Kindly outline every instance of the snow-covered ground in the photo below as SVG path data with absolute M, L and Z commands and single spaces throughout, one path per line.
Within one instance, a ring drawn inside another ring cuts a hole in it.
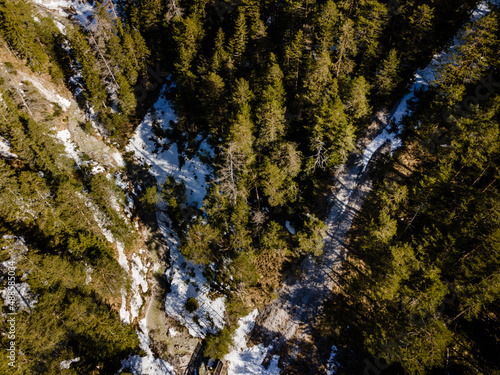
M 327 375 L 334 375 L 340 366 L 336 359 L 338 352 L 337 346 L 333 345 L 332 348 L 329 359 L 327 365 Z
M 68 129 L 65 129 L 60 131 L 56 133 L 57 138 L 62 142 L 65 148 L 66 154 L 75 161 L 78 166 L 82 163 L 79 153 L 78 153 L 76 144 L 72 141 L 72 137 L 71 134 Z
M 180 169 L 179 162 L 179 153 L 175 142 L 166 151 L 162 147 L 167 144 L 167 140 L 156 137 L 153 131 L 153 122 L 160 126 L 163 130 L 167 130 L 170 126 L 170 121 L 176 121 L 175 113 L 170 102 L 164 98 L 164 93 L 170 88 L 166 84 L 152 110 L 145 117 L 138 127 L 126 148 L 126 151 L 133 151 L 136 159 L 142 164 L 146 163 L 150 167 L 149 171 L 156 179 L 159 186 L 166 181 L 167 176 L 173 175 L 177 181 L 183 180 L 185 183 L 188 203 L 195 203 L 200 207 L 203 199 L 206 194 L 206 183 L 205 178 L 209 173 L 207 166 L 201 162 L 197 155 L 192 159 L 185 159 L 184 165 Z M 200 145 L 199 152 L 211 155 L 212 152 L 205 140 Z
M 10 152 L 10 143 L 4 138 L 0 136 L 0 155 L 7 158 L 17 158 L 17 155 L 13 153 Z
M 130 302 L 130 309 L 131 321 L 138 317 L 140 309 L 143 304 L 143 300 L 141 296 L 140 289 L 141 287 L 143 294 L 147 292 L 148 288 L 147 275 L 150 263 L 143 265 L 140 255 L 144 251 L 140 249 L 139 253 L 132 254 L 131 261 L 131 272 L 132 284 L 131 289 L 133 293 L 132 298 Z
M 247 345 L 247 337 L 251 332 L 255 324 L 255 320 L 258 314 L 258 310 L 256 309 L 247 316 L 239 319 L 239 325 L 233 336 L 233 346 L 230 353 L 224 357 L 228 364 L 228 375 L 258 375 L 262 374 L 275 375 L 280 375 L 280 370 L 278 366 L 279 356 L 275 355 L 273 356 L 267 369 L 261 364 L 267 355 L 268 351 L 272 349 L 272 344 L 266 348 L 263 343 L 249 348 Z
M 206 285 L 207 281 L 203 274 L 204 267 L 190 263 L 182 255 L 179 250 L 179 242 L 176 235 L 171 231 L 168 218 L 160 209 L 157 215 L 160 229 L 169 247 L 171 260 L 171 266 L 166 272 L 166 276 L 170 283 L 171 291 L 167 294 L 165 304 L 166 313 L 176 319 L 187 327 L 191 335 L 198 337 L 204 337 L 208 332 L 215 333 L 224 326 L 225 297 L 211 298 L 209 289 Z M 206 194 L 206 177 L 210 174 L 207 166 L 201 162 L 197 154 L 193 159 L 186 159 L 182 169 L 179 164 L 179 152 L 175 143 L 171 144 L 167 151 L 162 147 L 169 143 L 167 139 L 157 137 L 153 131 L 153 122 L 164 130 L 170 128 L 170 121 L 176 121 L 175 113 L 170 102 L 163 96 L 170 86 L 165 85 L 156 103 L 138 127 L 126 148 L 127 151 L 133 151 L 135 159 L 142 164 L 148 163 L 150 173 L 156 178 L 159 189 L 166 180 L 167 176 L 173 175 L 177 181 L 184 181 L 186 189 L 188 203 L 200 207 Z M 185 305 L 187 300 L 192 297 L 198 301 L 199 308 L 192 313 L 186 312 Z M 204 140 L 200 145 L 198 152 L 207 155 L 212 155 L 212 151 Z
M 173 317 L 188 328 L 189 332 L 192 336 L 204 338 L 207 333 L 215 333 L 219 330 L 224 327 L 225 297 L 219 297 L 212 299 L 210 295 L 210 290 L 207 286 L 207 281 L 203 273 L 205 267 L 188 262 L 183 256 L 178 249 L 179 243 L 174 233 L 166 225 L 169 219 L 161 211 L 157 215 L 161 232 L 166 240 L 170 251 L 171 263 L 171 267 L 166 270 L 166 276 L 170 283 L 170 287 L 171 291 L 167 294 L 165 302 L 165 308 L 166 312 L 169 316 Z M 199 307 L 195 312 L 189 313 L 184 306 L 189 298 L 194 298 L 198 301 Z
M 63 361 L 60 362 L 60 369 L 69 369 L 72 363 L 81 361 L 80 360 L 80 357 L 77 357 L 75 358 Z
M 72 0 L 32 0 L 33 2 L 42 6 L 48 9 L 58 12 L 58 14 L 65 17 L 71 14 L 84 26 L 86 26 L 91 18 L 93 13 L 93 7 L 88 1 Z

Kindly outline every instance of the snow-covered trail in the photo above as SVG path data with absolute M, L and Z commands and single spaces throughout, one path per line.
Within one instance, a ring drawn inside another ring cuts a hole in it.
M 359 210 L 371 188 L 372 183 L 369 177 L 369 172 L 377 153 L 392 151 L 402 145 L 396 134 L 403 117 L 409 114 L 408 105 L 415 97 L 419 90 L 424 90 L 435 78 L 435 74 L 441 65 L 448 61 L 459 41 L 460 30 L 453 42 L 453 46 L 433 58 L 428 67 L 415 73 L 415 80 L 409 91 L 388 115 L 381 113 L 377 114 L 377 118 L 370 127 L 383 126 L 376 136 L 368 136 L 358 142 L 358 149 L 364 150 L 355 156 L 349 167 L 344 164 L 337 172 L 337 187 L 331 198 L 329 215 L 325 221 L 327 228 L 324 251 L 320 262 L 314 262 L 311 256 L 307 257 L 302 264 L 303 273 L 300 280 L 284 284 L 277 299 L 260 312 L 255 324 L 256 334 L 260 342 L 272 343 L 267 360 L 278 351 L 287 354 L 281 356 L 279 367 L 284 370 L 303 353 L 302 348 L 313 341 L 312 334 L 318 318 L 322 316 L 324 303 L 337 283 L 334 273 L 341 266 L 347 250 L 345 241 L 355 216 Z M 471 22 L 476 21 L 489 13 L 487 2 L 481 2 L 471 16 Z M 309 373 L 317 373 L 317 369 L 311 364 Z

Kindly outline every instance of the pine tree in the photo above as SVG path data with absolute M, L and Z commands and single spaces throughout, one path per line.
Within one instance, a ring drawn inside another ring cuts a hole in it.
M 382 33 L 388 22 L 388 11 L 386 5 L 374 0 L 365 0 L 360 2 L 360 4 L 356 19 L 356 29 L 359 41 L 359 49 L 363 50 L 363 58 L 365 66 L 369 64 L 368 60 L 374 59 L 378 57 L 380 48 L 379 40 L 381 39 Z
M 353 59 L 357 52 L 357 44 L 354 38 L 355 33 L 354 30 L 354 24 L 352 20 L 346 19 L 340 28 L 338 42 L 335 48 L 336 61 L 334 63 L 334 69 L 337 76 L 342 73 L 347 74 L 351 73 L 354 67 L 354 63 Z
M 94 106 L 96 111 L 99 111 L 104 108 L 107 97 L 106 91 L 99 74 L 96 70 L 97 62 L 95 56 L 89 52 L 91 49 L 89 44 L 81 32 L 75 30 L 73 33 L 69 34 L 71 45 L 77 61 L 81 65 L 83 81 L 87 90 L 85 93 L 86 99 Z
M 348 101 L 347 108 L 348 112 L 356 119 L 361 119 L 367 116 L 371 112 L 371 108 L 369 102 L 370 86 L 363 76 L 360 76 L 353 79 L 351 83 L 347 101 Z
M 245 13 L 240 10 L 236 19 L 235 24 L 234 32 L 229 41 L 229 50 L 235 65 L 238 66 L 243 63 L 247 46 L 248 36 Z
M 304 34 L 302 30 L 299 30 L 291 40 L 284 48 L 284 64 L 283 62 L 284 71 L 287 72 L 285 77 L 285 81 L 288 87 L 293 87 L 296 91 L 298 86 L 299 78 L 300 65 L 302 61 L 304 52 Z
M 258 141 L 259 145 L 264 146 L 272 146 L 276 141 L 282 137 L 285 131 L 285 110 L 284 106 L 285 100 L 285 91 L 282 84 L 283 74 L 276 59 L 275 55 L 271 53 L 269 58 L 269 62 L 267 67 L 267 71 L 262 83 L 262 88 L 259 92 L 259 105 L 257 106 L 256 113 L 259 136 Z
M 306 108 L 310 106 L 312 113 L 316 109 L 327 91 L 333 83 L 332 66 L 332 62 L 328 53 L 326 52 L 322 52 L 314 59 L 309 59 L 307 68 L 306 69 L 307 75 L 304 80 L 303 84 L 304 88 L 302 96 L 302 99 L 305 103 Z
M 282 143 L 279 147 L 272 152 L 270 157 L 266 157 L 261 167 L 261 185 L 271 207 L 283 206 L 287 203 L 296 201 L 299 189 L 298 185 L 294 178 L 297 177 L 301 170 L 301 154 L 297 150 L 295 145 L 291 143 Z
M 326 228 L 323 222 L 313 215 L 309 215 L 305 221 L 303 229 L 297 233 L 297 235 L 299 246 L 299 250 L 302 254 L 306 253 L 311 253 L 316 256 L 321 255 L 324 245 L 323 239 L 325 235 Z
M 174 39 L 177 44 L 178 52 L 178 58 L 174 65 L 179 75 L 188 78 L 193 74 L 190 73 L 192 61 L 195 57 L 199 44 L 203 37 L 204 33 L 202 26 L 202 21 L 201 16 L 195 13 L 187 17 L 176 21 L 174 27 Z
M 376 74 L 375 80 L 375 84 L 378 90 L 378 94 L 383 97 L 386 97 L 392 93 L 398 85 L 400 81 L 399 73 L 400 71 L 400 61 L 396 50 L 392 49 L 389 53 L 387 58 L 383 61 L 380 70 Z
M 409 24 L 410 28 L 407 36 L 409 45 L 419 48 L 427 40 L 432 33 L 434 25 L 433 21 L 434 15 L 434 9 L 426 4 L 422 4 L 417 7 L 412 14 L 409 19 Z
M 225 48 L 225 35 L 223 30 L 219 27 L 215 40 L 215 44 L 211 62 L 211 67 L 214 72 L 218 72 L 221 69 L 228 63 L 229 55 Z
M 328 0 L 322 8 L 318 11 L 316 24 L 318 29 L 316 38 L 317 38 L 322 49 L 320 50 L 327 51 L 333 48 L 334 46 L 335 37 L 337 36 L 339 31 L 340 17 L 340 13 L 334 1 L 332 0 Z

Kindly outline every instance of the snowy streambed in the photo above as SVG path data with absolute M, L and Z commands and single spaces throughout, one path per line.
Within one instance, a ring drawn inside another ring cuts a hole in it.
M 201 207 L 203 199 L 206 194 L 206 180 L 210 173 L 208 168 L 200 159 L 199 155 L 211 155 L 212 151 L 206 142 L 199 139 L 200 145 L 197 154 L 191 159 L 185 158 L 182 167 L 179 161 L 181 156 L 175 143 L 169 144 L 169 140 L 155 135 L 154 126 L 158 126 L 164 131 L 170 127 L 170 121 L 176 121 L 175 113 L 170 102 L 166 100 L 164 94 L 169 89 L 169 85 L 165 85 L 156 103 L 137 128 L 126 149 L 133 152 L 136 161 L 149 167 L 149 172 L 156 178 L 159 189 L 168 176 L 174 176 L 177 181 L 184 181 L 186 189 L 188 203 Z M 166 276 L 170 284 L 170 292 L 166 295 L 165 307 L 166 313 L 187 327 L 192 336 L 204 338 L 207 333 L 215 333 L 224 326 L 225 297 L 212 297 L 204 273 L 204 267 L 190 263 L 182 255 L 179 250 L 179 241 L 175 233 L 171 230 L 172 226 L 170 220 L 162 211 L 164 203 L 160 203 L 160 209 L 157 214 L 160 230 L 169 248 L 171 261 L 171 265 L 166 272 Z M 198 302 L 199 308 L 191 314 L 185 308 L 188 298 L 195 298 Z

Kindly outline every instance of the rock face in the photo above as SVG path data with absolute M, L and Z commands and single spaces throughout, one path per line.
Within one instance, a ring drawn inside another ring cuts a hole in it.
M 303 273 L 300 279 L 285 283 L 280 292 L 279 297 L 263 310 L 257 319 L 253 335 L 255 342 L 263 342 L 274 347 L 268 353 L 268 359 L 275 354 L 280 354 L 281 358 L 279 367 L 289 373 L 291 366 L 302 374 L 317 374 L 321 366 L 315 342 L 315 328 L 318 318 L 322 315 L 324 303 L 338 283 L 334 273 L 340 269 L 347 250 L 346 237 L 355 216 L 371 188 L 369 173 L 374 160 L 380 152 L 388 151 L 387 142 L 383 142 L 371 156 L 368 168 L 363 164 L 363 153 L 352 155 L 349 163 L 341 167 L 336 173 L 337 185 L 330 199 L 330 208 L 328 217 L 325 222 L 327 226 L 327 234 L 324 240 L 324 250 L 320 259 L 315 259 L 310 255 L 304 260 L 301 266 Z M 387 114 L 381 111 L 369 127 L 365 136 L 358 141 L 358 150 L 365 150 L 382 131 L 386 125 Z

